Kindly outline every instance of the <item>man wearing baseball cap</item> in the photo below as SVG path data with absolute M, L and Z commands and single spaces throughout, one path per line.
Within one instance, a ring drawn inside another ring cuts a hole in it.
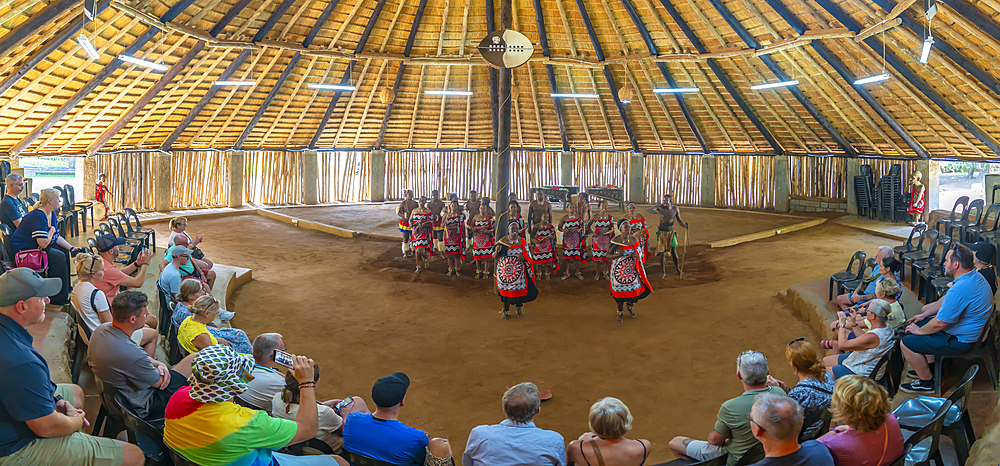
M 16 268 L 0 276 L 0 374 L 5 374 L 0 380 L 0 464 L 65 465 L 84 464 L 141 465 L 145 461 L 142 452 L 137 446 L 111 439 L 95 437 L 79 432 L 86 423 L 83 410 L 77 409 L 74 405 L 82 405 L 83 392 L 77 385 L 52 384 L 46 360 L 32 347 L 33 340 L 26 327 L 45 321 L 45 306 L 62 285 L 60 278 L 44 278 L 28 268 Z
M 191 250 L 185 247 L 176 245 L 171 248 L 172 256 L 172 261 L 162 269 L 157 284 L 158 287 L 176 297 L 180 291 L 180 285 L 182 281 L 182 276 L 180 269 L 190 261 Z
M 117 238 L 111 235 L 104 235 L 96 239 L 95 244 L 103 260 L 105 273 L 103 279 L 93 283 L 95 287 L 105 293 L 108 303 L 111 303 L 120 290 L 119 286 L 138 288 L 142 287 L 145 281 L 148 265 L 153 254 L 147 250 L 143 250 L 132 263 L 120 269 L 116 266 L 115 261 L 120 253 L 119 246 L 126 244 L 126 238 Z M 130 276 L 137 271 L 136 276 Z
M 410 381 L 404 373 L 398 372 L 378 379 L 373 386 L 372 399 L 377 408 L 374 413 L 355 412 L 350 414 L 345 421 L 343 432 L 344 448 L 352 453 L 400 466 L 424 466 L 428 454 L 433 457 L 426 464 L 441 465 L 454 465 L 450 446 L 447 439 L 439 438 L 431 439 L 422 431 L 406 425 L 398 420 Z

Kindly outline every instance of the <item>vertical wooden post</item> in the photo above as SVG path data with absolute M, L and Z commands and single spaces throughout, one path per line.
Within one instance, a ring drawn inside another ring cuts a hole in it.
M 495 208 L 498 213 L 506 210 L 510 188 L 511 161 L 510 148 L 511 118 L 511 68 L 500 69 L 500 76 L 498 94 L 500 111 L 497 140 L 498 145 L 497 149 L 498 155 L 497 172 L 496 176 L 497 184 L 493 189 L 497 194 Z M 512 29 L 512 7 L 511 0 L 501 0 L 500 29 Z M 499 235 L 506 235 L 506 226 L 502 221 L 497 230 Z
M 96 200 L 96 186 L 98 165 L 97 156 L 83 158 L 83 172 L 82 191 L 80 194 L 82 201 L 91 201 Z
M 231 151 L 228 156 L 229 158 L 229 177 L 228 181 L 230 188 L 230 192 L 229 207 L 234 208 L 241 208 L 244 204 L 244 192 L 243 188 L 244 178 L 244 151 Z

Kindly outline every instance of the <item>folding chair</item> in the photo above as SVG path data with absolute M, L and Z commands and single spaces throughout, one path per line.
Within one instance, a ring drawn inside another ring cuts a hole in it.
M 950 438 L 955 448 L 960 466 L 964 466 L 972 446 L 976 440 L 968 410 L 968 398 L 973 386 L 972 381 L 978 370 L 979 365 L 973 365 L 967 370 L 958 386 L 948 398 L 921 396 L 906 399 L 893 411 L 902 429 L 911 430 L 917 430 L 931 422 L 935 414 L 943 404 L 948 403 L 952 404 L 944 418 L 942 433 Z
M 830 277 L 829 290 L 829 300 L 833 301 L 835 288 L 841 283 L 851 280 L 861 279 L 864 268 L 866 253 L 863 251 L 857 251 L 852 255 L 847 267 L 844 271 L 835 273 Z M 854 265 L 857 260 L 859 269 L 856 274 L 853 270 Z

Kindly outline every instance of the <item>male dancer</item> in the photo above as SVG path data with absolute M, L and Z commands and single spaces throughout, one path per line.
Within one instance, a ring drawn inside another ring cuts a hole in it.
M 480 211 L 481 200 L 479 199 L 478 194 L 475 190 L 470 190 L 469 198 L 464 207 L 469 221 L 471 221 Z M 471 226 L 465 230 L 467 230 L 467 234 L 469 241 L 469 245 L 467 249 L 470 251 L 472 250 L 472 244 L 473 232 Z
M 551 220 L 552 216 L 552 207 L 550 202 L 546 198 L 544 194 L 540 190 L 536 192 L 535 199 L 531 200 L 528 207 L 528 215 L 527 217 L 529 230 L 532 230 L 533 225 L 541 222 L 544 213 L 548 213 Z
M 657 233 L 657 240 L 656 253 L 660 255 L 661 273 L 661 278 L 664 278 L 666 274 L 666 263 L 664 254 L 669 253 L 673 261 L 676 273 L 682 275 L 678 262 L 676 247 L 678 243 L 674 223 L 675 218 L 686 230 L 690 225 L 681 219 L 679 209 L 676 205 L 672 204 L 672 196 L 669 194 L 664 194 L 663 199 L 663 203 L 651 206 L 647 212 L 659 214 L 659 223 Z
M 592 218 L 592 214 L 591 207 L 589 201 L 589 196 L 586 192 L 578 193 L 577 210 L 577 214 L 583 219 L 585 224 L 590 222 Z
M 404 257 L 408 257 L 410 250 L 411 233 L 412 229 L 409 220 L 412 212 L 417 206 L 417 202 L 413 200 L 413 194 L 412 190 L 405 190 L 405 198 L 397 208 L 396 212 L 399 219 L 399 229 L 403 236 L 402 249 Z
M 420 199 L 419 207 L 412 211 L 410 219 L 412 230 L 411 236 L 412 240 L 412 248 L 415 252 L 416 268 L 415 273 L 419 273 L 422 269 L 428 267 L 430 257 L 434 256 L 433 243 L 433 227 L 432 214 L 431 210 L 427 208 L 427 200 L 426 196 L 421 196 Z
M 439 198 L 439 190 L 432 190 L 432 198 L 428 203 L 428 207 L 433 215 L 433 231 L 434 249 L 439 252 L 443 252 L 443 238 L 444 230 L 441 213 L 445 206 L 443 200 Z

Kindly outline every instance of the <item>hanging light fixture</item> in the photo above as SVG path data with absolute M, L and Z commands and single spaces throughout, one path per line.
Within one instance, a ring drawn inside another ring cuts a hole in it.
M 312 89 L 323 90 L 346 91 L 355 91 L 356 87 L 352 85 L 342 85 L 320 84 L 309 84 L 308 87 Z
M 100 58 L 100 55 L 94 46 L 87 37 L 87 36 L 82 33 L 77 37 L 77 41 L 81 47 L 85 52 L 91 59 L 96 60 Z
M 556 98 L 566 98 L 589 99 L 598 99 L 600 95 L 596 94 L 587 94 L 565 93 L 552 93 L 549 97 Z
M 424 94 L 430 95 L 453 96 L 471 96 L 473 93 L 470 91 L 462 91 L 440 90 L 426 90 Z
M 757 85 L 751 86 L 751 90 L 763 90 L 772 88 L 793 86 L 798 85 L 799 82 L 796 80 L 790 80 L 788 81 L 776 82 Z
M 855 80 L 854 85 L 861 85 L 873 83 L 887 80 L 891 77 L 887 74 L 881 74 L 872 76 Z
M 929 56 L 934 40 L 933 36 L 929 32 L 927 37 L 923 43 L 923 44 L 919 61 L 922 64 L 927 64 Z
M 117 57 L 123 61 L 146 67 L 159 71 L 164 72 L 168 71 L 168 67 L 161 64 L 156 63 L 126 55 L 120 55 Z

